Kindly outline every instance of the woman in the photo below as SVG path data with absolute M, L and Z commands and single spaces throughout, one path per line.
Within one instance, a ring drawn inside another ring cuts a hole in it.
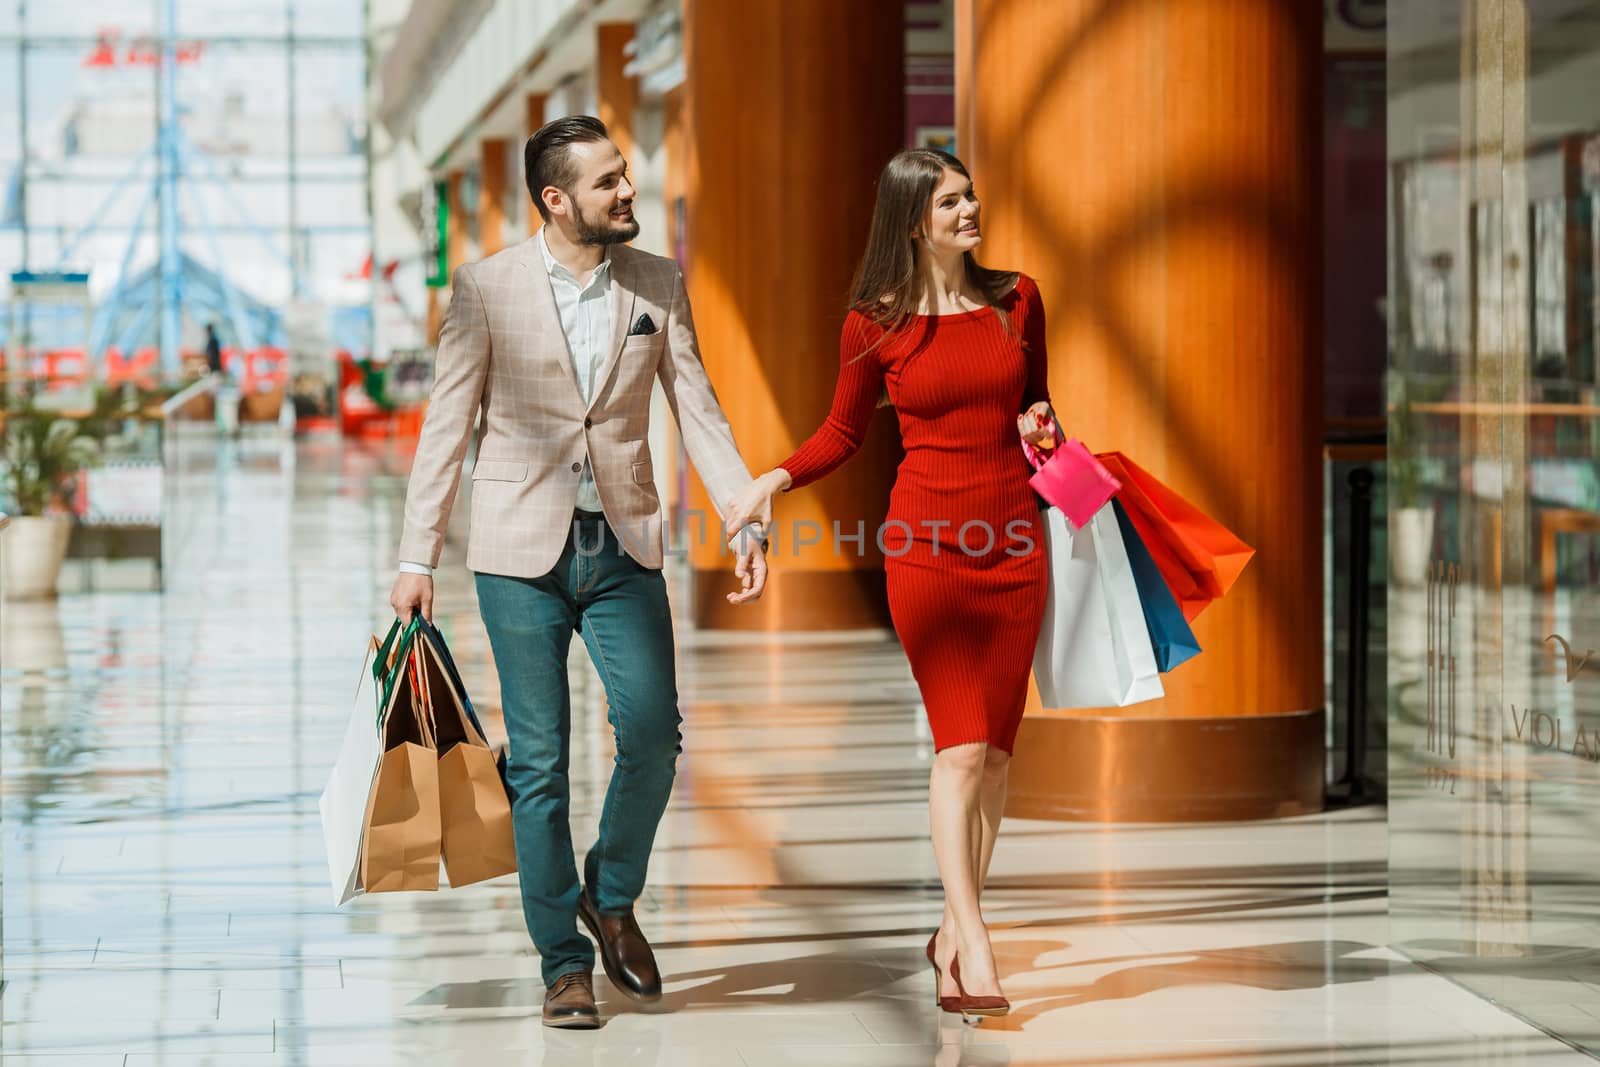
M 897 412 L 905 453 L 897 475 L 882 539 L 890 612 L 921 692 L 936 744 L 929 794 L 933 842 L 946 900 L 944 917 L 926 952 L 937 976 L 939 1006 L 964 1015 L 1007 1014 L 979 902 L 1003 809 L 1008 765 L 1025 700 L 1031 660 L 1043 611 L 1048 573 L 1035 499 L 1018 437 L 1049 448 L 1056 440 L 1048 394 L 1044 314 L 1036 286 L 1026 275 L 983 268 L 972 255 L 981 238 L 978 201 L 966 167 L 946 153 L 915 148 L 891 159 L 880 179 L 871 233 L 842 333 L 840 374 L 829 418 L 795 453 L 736 499 L 725 517 L 731 532 L 751 520 L 770 522 L 772 494 L 819 480 L 857 452 L 883 392 Z

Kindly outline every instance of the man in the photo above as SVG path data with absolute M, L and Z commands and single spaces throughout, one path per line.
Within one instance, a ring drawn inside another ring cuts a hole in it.
M 591 1029 L 599 1025 L 591 981 L 595 949 L 576 927 L 579 916 L 595 937 L 608 978 L 622 993 L 644 1002 L 660 998 L 661 984 L 652 951 L 633 916 L 658 824 L 668 801 L 680 745 L 672 628 L 662 568 L 661 513 L 647 440 L 652 385 L 661 381 L 687 449 L 719 513 L 751 480 L 701 362 L 681 272 L 674 262 L 626 247 L 638 232 L 626 163 L 597 118 L 582 116 L 553 121 L 529 138 L 525 150 L 526 185 L 545 224 L 534 238 L 454 272 L 452 296 L 439 338 L 436 377 L 410 480 L 392 605 L 400 617 L 433 612 L 432 567 L 437 565 L 475 415 L 482 408 L 467 554 L 501 684 L 509 744 L 508 772 L 525 919 L 543 963 L 545 1026 Z M 569 702 L 567 652 L 574 631 L 581 634 L 606 690 L 617 755 L 595 844 L 579 883 L 568 820 Z M 740 544 L 733 603 L 753 602 L 764 590 L 766 567 L 758 528 Z

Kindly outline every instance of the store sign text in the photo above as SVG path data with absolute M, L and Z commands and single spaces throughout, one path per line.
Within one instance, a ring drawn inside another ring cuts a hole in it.
M 82 63 L 86 68 L 153 67 L 160 63 L 162 45 L 157 39 L 143 36 L 131 38 L 124 46 L 121 42 L 121 31 L 114 29 L 102 29 L 97 33 L 95 44 Z M 174 43 L 174 58 L 178 65 L 197 63 L 201 58 L 205 42 L 200 40 L 181 40 Z

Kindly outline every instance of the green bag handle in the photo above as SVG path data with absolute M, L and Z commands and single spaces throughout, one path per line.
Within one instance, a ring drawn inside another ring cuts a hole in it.
M 388 659 L 390 651 L 398 636 L 403 644 L 407 642 L 421 629 L 426 625 L 425 620 L 417 613 L 406 623 L 396 617 L 379 648 L 374 670 L 375 677 L 381 680 L 386 672 L 383 665 Z
M 375 680 L 380 684 L 382 695 L 378 711 L 381 720 L 384 710 L 388 708 L 394 687 L 402 676 L 405 668 L 406 655 L 423 625 L 423 619 L 419 612 L 407 624 L 396 618 L 373 660 L 372 669 Z M 395 648 L 397 639 L 398 643 L 392 670 L 388 665 L 391 649 Z
M 384 668 L 390 650 L 402 630 L 404 623 L 397 617 L 392 624 L 386 636 L 378 647 L 372 668 L 375 678 L 381 682 L 386 672 Z

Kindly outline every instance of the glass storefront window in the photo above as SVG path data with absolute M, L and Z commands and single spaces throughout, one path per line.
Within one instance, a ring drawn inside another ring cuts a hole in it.
M 1422 0 L 1389 6 L 1389 398 L 1391 478 L 1414 488 L 1391 502 L 1390 529 L 1419 537 L 1429 565 L 1419 574 L 1391 573 L 1389 618 L 1391 918 L 1394 947 L 1559 1035 L 1600 1052 L 1600 991 L 1589 968 L 1600 959 L 1594 900 L 1600 896 L 1600 849 L 1587 815 L 1600 796 L 1600 652 L 1600 475 L 1600 386 L 1596 373 L 1596 266 L 1600 259 L 1600 93 L 1600 22 L 1593 5 L 1559 0 Z
M 149 313 L 162 263 L 160 175 L 172 173 L 180 315 L 175 349 L 193 360 L 204 343 L 203 325 L 218 324 L 224 346 L 282 361 L 290 302 L 298 319 L 354 323 L 335 340 L 355 351 L 369 347 L 370 287 L 364 264 L 370 247 L 365 116 L 366 49 L 361 0 L 309 3 L 291 0 L 114 0 L 91 4 L 27 2 L 7 6 L 13 30 L 0 63 L 0 163 L 7 177 L 0 242 L 15 268 L 87 272 L 91 315 L 21 301 L 17 314 L 0 323 L 0 343 L 28 352 L 32 365 L 54 350 L 89 351 L 91 362 L 162 347 L 163 316 Z M 173 19 L 173 91 L 179 135 L 166 150 L 158 143 L 163 103 L 161 30 L 169 4 Z M 18 146 L 25 127 L 26 164 Z

